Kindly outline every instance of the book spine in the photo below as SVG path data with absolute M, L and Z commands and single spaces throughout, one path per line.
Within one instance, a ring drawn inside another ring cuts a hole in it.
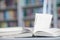
M 25 17 L 27 16 L 26 9 L 23 10 L 24 14 L 24 18 Z
M 5 20 L 9 20 L 10 18 L 9 19 L 10 16 L 8 11 L 5 11 L 4 15 L 5 13 Z

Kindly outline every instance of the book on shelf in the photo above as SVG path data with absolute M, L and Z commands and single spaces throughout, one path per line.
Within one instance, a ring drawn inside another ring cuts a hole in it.
M 0 21 L 3 21 L 4 20 L 4 16 L 3 12 L 0 12 Z
M 27 16 L 26 9 L 23 10 L 24 14 L 24 18 L 25 17 Z
M 27 16 L 31 16 L 33 12 L 34 11 L 30 8 L 25 10 L 27 11 L 26 12 Z
M 30 27 L 30 20 L 26 20 L 28 21 L 24 21 L 25 25 L 25 27 Z
M 60 16 L 60 7 L 57 8 L 57 14 L 59 18 Z
M 3 22 L 1 23 L 0 24 L 1 28 L 5 28 L 8 27 L 8 23 L 7 22 Z
M 60 28 L 60 20 L 58 20 L 57 25 L 58 28 Z
M 1 0 L 0 3 L 0 7 L 1 9 L 5 9 L 6 7 L 5 0 Z
M 34 27 L 34 20 L 31 20 L 30 25 L 30 27 Z
M 43 8 L 34 8 L 33 11 L 34 15 L 36 13 L 43 13 Z
M 15 6 L 15 0 L 5 0 L 6 6 L 10 6 L 11 7 Z
M 26 5 L 30 5 L 29 6 L 31 5 L 31 0 L 25 0 Z
M 16 27 L 17 26 L 17 22 L 10 22 L 8 23 L 9 27 Z
M 35 0 L 29 0 L 31 1 L 31 5 L 35 5 Z
M 10 11 L 5 11 L 5 20 L 16 20 L 15 11 L 9 10 Z
M 43 5 L 44 0 L 35 0 L 37 6 L 38 5 Z

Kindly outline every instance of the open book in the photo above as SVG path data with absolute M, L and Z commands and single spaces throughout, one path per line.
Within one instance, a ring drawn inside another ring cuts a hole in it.
M 52 28 L 50 27 L 52 19 L 52 15 L 50 14 L 36 14 L 35 17 L 35 21 L 33 34 L 36 36 L 60 36 L 60 29 L 54 28 Z

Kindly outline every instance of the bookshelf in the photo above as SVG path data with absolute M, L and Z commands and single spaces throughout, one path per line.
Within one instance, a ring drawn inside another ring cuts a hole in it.
M 42 6 L 43 0 L 25 0 L 25 6 L 23 8 L 24 13 L 24 17 L 23 20 L 24 18 L 24 23 L 25 25 L 23 26 L 28 27 L 33 27 L 34 23 L 35 15 L 35 13 L 39 12 L 37 13 L 42 13 L 42 10 L 43 4 Z M 38 9 L 39 11 L 37 11 Z M 40 10 L 41 10 L 41 11 L 40 11 Z
M 43 4 L 44 0 L 25 0 L 25 6 L 23 8 L 24 16 L 23 21 L 24 19 L 24 23 L 25 25 L 23 26 L 28 27 L 34 27 L 34 25 L 35 13 L 43 13 Z
M 60 28 L 60 0 L 56 0 L 56 7 L 57 11 L 56 9 L 57 13 L 57 28 Z
M 23 6 L 23 10 L 24 14 L 23 12 L 24 16 L 23 18 L 24 22 L 24 26 L 27 27 L 34 27 L 34 25 L 35 13 L 43 13 L 43 4 L 44 0 L 25 0 L 25 5 Z M 51 25 L 52 29 L 55 25 L 56 26 L 55 20 L 56 22 L 56 17 L 55 16 L 57 16 L 53 13 L 56 11 L 52 9 L 54 9 L 54 6 L 57 5 L 53 2 L 52 1 L 52 0 L 51 1 L 47 0 L 48 1 L 47 8 L 47 12 L 48 14 L 48 9 L 49 11 L 54 17 L 53 17 Z M 50 8 L 51 5 L 51 10 Z M 49 4 L 50 3 L 52 4 Z M 49 6 L 49 9 L 48 8 Z M 54 5 L 54 4 L 55 4 L 55 5 Z
M 0 28 L 13 27 L 14 27 L 18 26 L 17 13 L 17 0 L 0 0 Z

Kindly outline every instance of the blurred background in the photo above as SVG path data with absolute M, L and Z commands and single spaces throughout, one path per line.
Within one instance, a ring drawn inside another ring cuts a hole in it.
M 0 0 L 0 28 L 14 27 L 21 27 L 19 26 L 23 27 L 21 26 L 26 27 L 34 27 L 34 26 L 35 13 L 43 13 L 43 4 L 44 0 Z M 51 14 L 53 15 L 52 24 L 51 22 L 51 27 L 55 27 L 60 28 L 60 0 L 52 0 L 51 3 Z M 47 10 L 48 8 L 48 6 L 49 4 L 47 4 Z M 49 1 L 47 0 L 48 2 L 49 3 Z M 48 9 L 47 11 L 48 13 Z M 55 5 L 54 6 L 54 4 L 55 4 Z

